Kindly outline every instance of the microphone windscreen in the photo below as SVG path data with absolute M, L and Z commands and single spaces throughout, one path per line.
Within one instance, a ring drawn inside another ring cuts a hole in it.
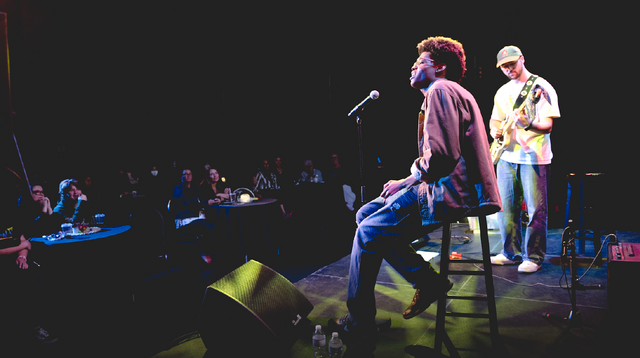
M 372 90 L 370 94 L 370 98 L 374 100 L 378 99 L 379 96 L 379 92 L 376 90 Z

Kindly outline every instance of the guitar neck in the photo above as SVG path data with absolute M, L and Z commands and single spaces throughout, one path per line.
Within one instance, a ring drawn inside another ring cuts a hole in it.
M 523 101 L 517 109 L 511 112 L 511 113 L 503 122 L 503 127 L 502 125 L 503 130 L 511 127 L 515 118 L 515 113 L 520 113 L 524 114 L 525 107 L 526 101 Z

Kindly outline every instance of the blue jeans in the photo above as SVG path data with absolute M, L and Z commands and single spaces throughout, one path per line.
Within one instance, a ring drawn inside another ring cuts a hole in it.
M 538 264 L 542 264 L 546 251 L 548 213 L 547 192 L 550 176 L 550 165 L 533 165 L 515 164 L 500 160 L 497 165 L 497 179 L 499 192 L 502 200 L 503 211 L 498 213 L 498 220 L 503 246 L 501 253 L 506 257 L 515 261 L 528 260 Z M 524 243 L 522 239 L 522 207 L 523 199 L 526 204 L 529 220 L 525 234 Z
M 427 287 L 438 279 L 439 275 L 423 257 L 417 253 L 410 244 L 415 240 L 438 228 L 442 224 L 423 226 L 417 198 L 418 186 L 414 186 L 393 200 L 389 200 L 385 203 L 383 199 L 379 197 L 361 207 L 356 216 L 357 227 L 352 247 L 347 305 L 353 327 L 374 334 L 376 310 L 375 297 L 375 285 L 383 258 L 401 275 L 416 288 Z

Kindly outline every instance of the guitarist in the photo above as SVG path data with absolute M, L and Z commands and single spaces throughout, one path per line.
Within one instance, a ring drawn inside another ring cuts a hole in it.
M 532 273 L 540 270 L 546 251 L 548 211 L 547 192 L 550 176 L 550 165 L 552 157 L 550 138 L 554 118 L 560 117 L 557 95 L 553 87 L 543 78 L 533 75 L 526 69 L 524 56 L 518 47 L 506 46 L 497 53 L 497 65 L 509 80 L 496 93 L 490 121 L 490 133 L 494 140 L 505 144 L 503 151 L 495 158 L 498 187 L 504 210 L 498 213 L 498 219 L 503 246 L 500 254 L 491 258 L 494 265 L 518 265 L 518 271 L 522 273 Z M 524 240 L 522 240 L 521 219 L 523 199 L 526 206 L 529 218 Z

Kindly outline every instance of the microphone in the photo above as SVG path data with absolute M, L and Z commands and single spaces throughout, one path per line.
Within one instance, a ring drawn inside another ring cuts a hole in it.
M 370 101 L 378 99 L 380 93 L 376 90 L 372 90 L 374 91 L 371 91 L 368 97 L 367 97 L 360 103 L 356 106 L 349 112 L 348 116 L 350 116 L 355 112 L 360 109 L 364 109 L 364 108 Z

